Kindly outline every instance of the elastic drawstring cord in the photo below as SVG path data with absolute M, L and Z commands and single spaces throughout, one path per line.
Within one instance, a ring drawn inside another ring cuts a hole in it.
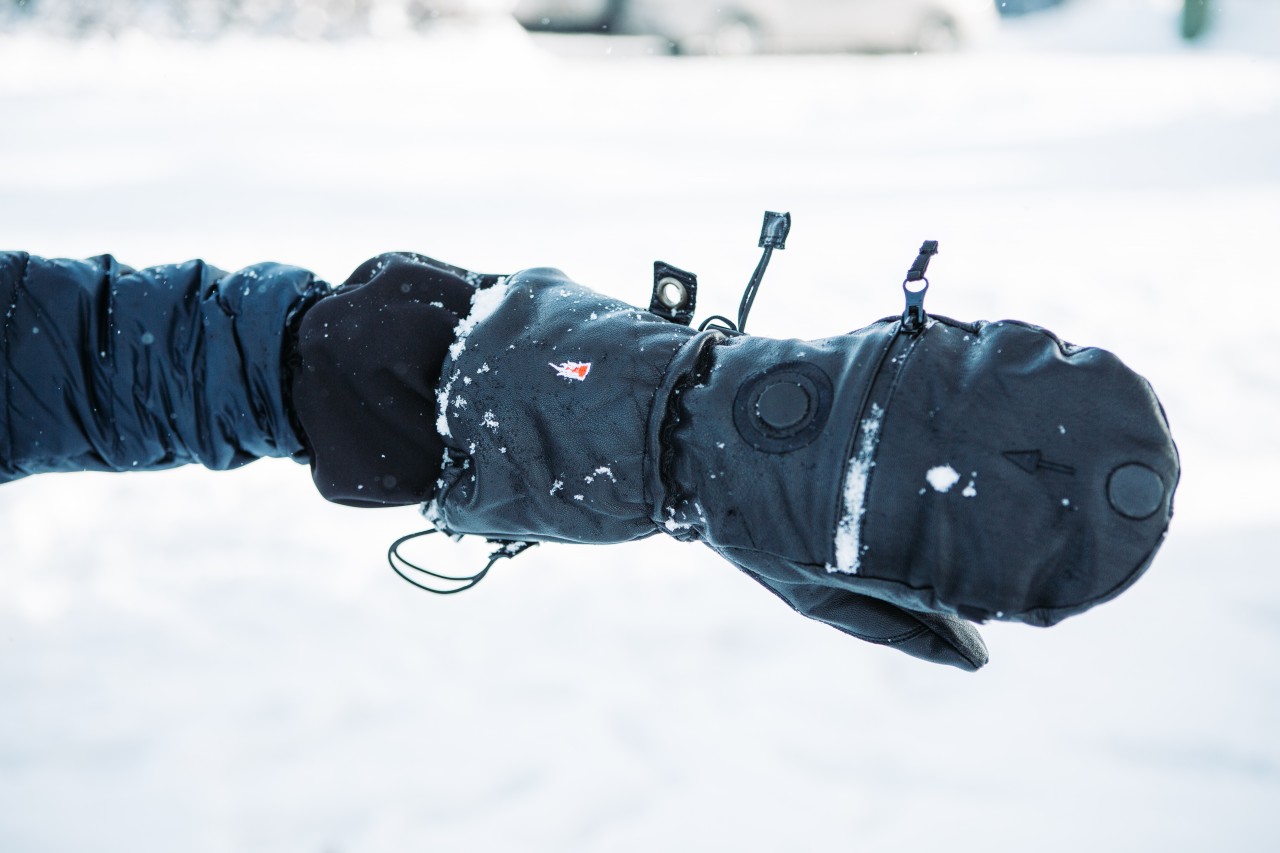
M 714 315 L 705 319 L 699 326 L 699 331 L 713 328 L 730 335 L 746 334 L 746 324 L 758 290 L 762 282 L 774 249 L 785 249 L 785 243 L 791 224 L 791 214 L 768 211 L 764 215 L 764 220 L 758 245 L 763 249 L 762 255 L 741 299 L 736 323 L 720 315 Z
M 487 540 L 493 544 L 501 546 L 490 555 L 488 563 L 476 574 L 462 577 L 445 575 L 429 570 L 410 561 L 399 553 L 399 549 L 405 542 L 440 532 L 434 529 L 430 529 L 409 534 L 398 539 L 390 546 L 387 553 L 388 563 L 396 574 L 413 586 L 438 595 L 449 595 L 464 591 L 473 587 L 481 581 L 498 560 L 513 558 L 537 543 L 524 541 Z M 408 569 L 439 580 L 462 584 L 453 588 L 440 588 L 422 583 L 406 574 L 402 569 L 401 564 Z

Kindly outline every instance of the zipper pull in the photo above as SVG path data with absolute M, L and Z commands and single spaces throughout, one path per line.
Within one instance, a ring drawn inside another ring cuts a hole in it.
M 902 318 L 902 329 L 911 334 L 916 334 L 924 328 L 928 318 L 924 308 L 924 298 L 930 284 L 925 276 L 931 257 L 938 253 L 938 240 L 925 240 L 902 285 L 906 302 Z

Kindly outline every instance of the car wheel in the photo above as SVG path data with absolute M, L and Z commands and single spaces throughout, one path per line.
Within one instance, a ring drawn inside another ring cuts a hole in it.
M 961 40 L 958 28 L 954 20 L 947 15 L 935 13 L 925 18 L 917 29 L 915 39 L 915 50 L 922 53 L 940 53 L 953 52 L 961 46 Z
M 711 43 L 713 53 L 722 56 L 743 56 L 758 52 L 760 48 L 760 34 L 755 23 L 745 18 L 735 18 L 724 21 L 713 33 Z

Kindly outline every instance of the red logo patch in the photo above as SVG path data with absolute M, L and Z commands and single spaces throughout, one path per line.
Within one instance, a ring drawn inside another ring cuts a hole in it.
M 556 372 L 558 376 L 579 381 L 584 381 L 588 374 L 591 368 L 591 363 L 566 361 L 558 365 L 553 363 L 548 363 Z

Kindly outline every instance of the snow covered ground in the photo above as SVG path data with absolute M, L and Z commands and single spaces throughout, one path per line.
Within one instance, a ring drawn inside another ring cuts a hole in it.
M 703 549 L 658 539 L 609 549 L 540 546 L 454 600 L 416 593 L 384 567 L 385 544 L 422 523 L 413 511 L 357 511 L 324 504 L 299 466 L 269 460 L 229 474 L 53 475 L 0 488 L 0 851 L 59 851 L 650 851 L 655 850 L 1272 851 L 1280 834 L 1280 441 L 1280 291 L 1274 255 L 1280 208 L 1280 3 L 1223 0 L 1218 29 L 1200 46 L 1179 45 L 1170 2 L 1081 2 L 1011 23 L 985 48 L 957 55 L 706 60 L 554 55 L 503 26 L 423 38 L 308 45 L 278 41 L 60 43 L 26 35 L 0 37 L 0 245 L 51 255 L 113 254 L 136 266 L 201 256 L 228 268 L 270 258 L 309 266 L 334 281 L 374 253 L 404 247 L 491 272 L 549 263 L 598 288 L 643 303 L 657 256 L 701 274 L 700 314 L 732 310 L 754 264 L 761 210 L 790 209 L 796 223 L 760 294 L 751 320 L 756 333 L 822 337 L 900 310 L 899 283 L 922 238 L 941 240 L 928 307 L 957 318 L 1023 318 L 1120 354 L 1162 394 L 1185 465 L 1171 537 L 1149 574 L 1123 598 L 1051 630 L 990 625 L 991 666 L 972 676 L 862 644 L 799 617 Z M 483 548 L 428 543 L 453 568 L 475 565 Z

